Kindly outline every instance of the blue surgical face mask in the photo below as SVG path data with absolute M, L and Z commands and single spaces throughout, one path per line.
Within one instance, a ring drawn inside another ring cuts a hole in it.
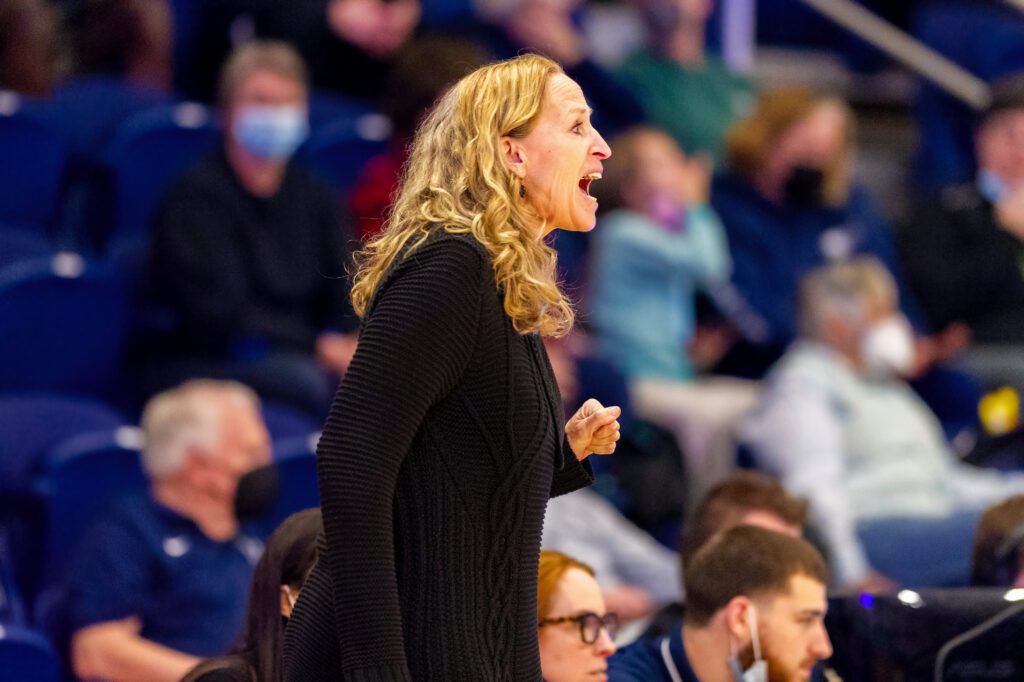
M 283 160 L 291 157 L 308 136 L 309 128 L 307 113 L 304 107 L 292 105 L 247 105 L 236 113 L 232 133 L 241 146 L 254 155 L 266 159 Z
M 753 651 L 755 660 L 751 667 L 743 670 L 735 650 L 735 642 L 730 642 L 733 652 L 727 662 L 735 682 L 768 682 L 768 662 L 762 659 L 757 622 L 757 616 L 755 607 L 752 603 L 749 608 L 749 625 Z
M 1008 189 L 1005 183 L 1000 177 L 988 170 L 983 169 L 979 171 L 977 178 L 977 187 L 980 193 L 992 204 L 998 203 L 1007 193 Z

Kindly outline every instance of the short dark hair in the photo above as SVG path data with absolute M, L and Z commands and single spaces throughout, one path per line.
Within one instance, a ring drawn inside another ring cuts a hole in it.
M 982 586 L 1010 586 L 1024 565 L 1024 495 L 1016 495 L 988 508 L 981 516 L 975 533 L 972 557 L 972 584 Z
M 736 526 L 717 535 L 701 548 L 689 563 L 685 574 L 686 596 L 685 622 L 696 627 L 706 625 L 716 613 L 737 596 L 751 597 L 781 595 L 789 592 L 791 577 L 801 574 L 826 585 L 827 572 L 824 560 L 818 551 L 805 540 L 754 526 Z
M 692 520 L 685 524 L 680 541 L 680 552 L 684 567 L 692 556 L 717 533 L 739 524 L 743 516 L 752 511 L 768 511 L 791 525 L 801 526 L 806 522 L 808 511 L 808 502 L 792 495 L 775 479 L 756 471 L 740 471 L 714 486 L 703 498 L 694 512 Z

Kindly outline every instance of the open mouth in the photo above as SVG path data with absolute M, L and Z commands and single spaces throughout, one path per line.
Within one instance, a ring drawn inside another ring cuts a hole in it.
M 591 173 L 580 178 L 578 185 L 581 191 L 589 198 L 595 201 L 597 200 L 590 195 L 590 187 L 593 181 L 601 179 L 602 175 L 599 173 Z

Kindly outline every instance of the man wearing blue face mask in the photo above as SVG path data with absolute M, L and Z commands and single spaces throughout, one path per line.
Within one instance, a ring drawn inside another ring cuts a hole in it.
M 637 642 L 620 650 L 609 659 L 608 678 L 610 682 L 808 682 L 818 662 L 832 655 L 832 647 L 823 622 L 827 608 L 825 585 L 827 574 L 823 559 L 810 544 L 799 538 L 752 526 L 738 526 L 718 534 L 696 553 L 686 566 L 687 603 L 683 626 L 667 637 Z
M 142 349 L 146 356 L 145 387 L 149 393 L 194 376 L 237 379 L 252 386 L 267 400 L 291 405 L 322 419 L 355 348 L 354 317 L 350 312 L 346 269 L 349 229 L 339 212 L 339 201 L 291 158 L 309 135 L 306 70 L 297 52 L 283 43 L 255 42 L 238 49 L 224 65 L 220 88 L 224 134 L 224 147 L 180 178 L 165 199 L 155 221 L 149 271 L 148 302 L 163 324 L 151 330 Z
M 813 271 L 802 283 L 800 298 L 800 337 L 772 370 L 757 408 L 742 423 L 741 436 L 760 466 L 779 477 L 786 488 L 809 499 L 811 520 L 818 528 L 832 564 L 834 582 L 846 588 L 877 589 L 892 586 L 891 581 L 918 586 L 965 585 L 969 574 L 971 542 L 979 514 L 988 505 L 1024 490 L 1024 475 L 988 471 L 960 463 L 946 440 L 936 417 L 903 379 L 914 364 L 914 346 L 909 324 L 898 311 L 895 281 L 878 260 L 863 258 Z
M 951 186 L 924 201 L 911 222 L 902 233 L 901 250 L 910 282 L 930 323 L 937 328 L 958 324 L 970 332 L 975 343 L 964 359 L 967 367 L 983 376 L 1024 387 L 1024 364 L 1021 360 L 1020 345 L 1024 343 L 1024 279 L 1020 270 L 1024 257 L 1024 73 L 995 82 L 992 103 L 981 118 L 974 142 L 978 171 L 975 182 Z

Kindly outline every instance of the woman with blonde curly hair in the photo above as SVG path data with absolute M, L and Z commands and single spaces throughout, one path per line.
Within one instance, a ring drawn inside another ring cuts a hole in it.
M 536 627 L 537 563 L 546 499 L 586 485 L 591 479 L 587 455 L 614 451 L 620 409 L 589 400 L 562 430 L 562 405 L 540 336 L 567 334 L 573 322 L 572 310 L 555 282 L 555 254 L 543 239 L 554 227 L 585 232 L 594 226 L 596 203 L 588 191 L 610 150 L 592 126 L 582 91 L 554 62 L 534 55 L 479 68 L 458 82 L 442 97 L 416 134 L 393 209 L 382 232 L 360 254 L 351 297 L 363 323 L 358 348 L 328 418 L 317 452 L 325 536 L 321 561 L 305 585 L 285 637 L 285 680 L 415 680 L 508 682 L 541 679 Z

